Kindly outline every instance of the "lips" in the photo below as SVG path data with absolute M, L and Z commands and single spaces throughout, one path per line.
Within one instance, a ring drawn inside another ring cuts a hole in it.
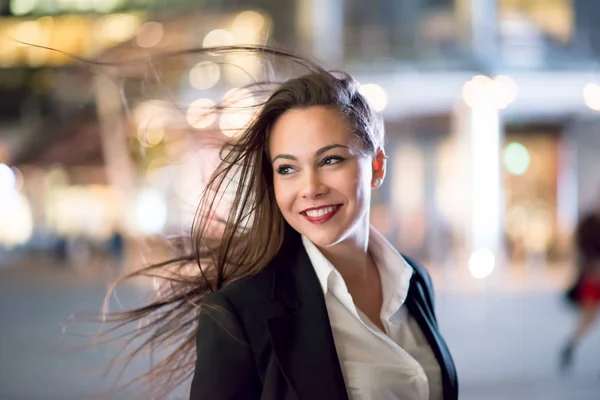
M 320 224 L 324 223 L 333 217 L 341 208 L 342 204 L 318 207 L 307 209 L 299 213 L 306 218 L 310 222 L 314 224 Z

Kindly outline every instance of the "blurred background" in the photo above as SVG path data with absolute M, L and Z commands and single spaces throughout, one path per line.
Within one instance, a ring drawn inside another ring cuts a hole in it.
M 162 237 L 188 231 L 201 189 L 218 158 L 205 139 L 233 135 L 253 117 L 244 111 L 216 116 L 203 111 L 220 102 L 244 105 L 252 96 L 240 87 L 270 72 L 268 63 L 249 54 L 156 56 L 177 50 L 231 44 L 266 44 L 314 58 L 327 66 L 348 70 L 361 84 L 361 90 L 385 118 L 389 177 L 374 195 L 372 221 L 400 251 L 424 262 L 435 280 L 440 323 L 454 355 L 461 380 L 461 399 L 600 399 L 600 328 L 583 342 L 572 375 L 558 376 L 558 350 L 577 320 L 577 313 L 563 303 L 562 292 L 576 276 L 573 232 L 582 215 L 600 206 L 600 8 L 594 0 L 210 0 L 3 0 L 0 7 L 0 399 L 41 399 L 130 398 L 126 395 L 103 395 L 110 386 L 100 375 L 119 348 L 110 345 L 72 352 L 77 345 L 85 344 L 97 327 L 76 322 L 78 311 L 100 311 L 107 284 L 119 274 L 168 255 Z M 154 289 L 154 281 L 123 287 L 112 299 L 112 310 L 127 306 Z M 141 372 L 152 360 L 140 359 L 127 372 Z M 78 58 L 114 63 L 107 65 L 79 62 Z

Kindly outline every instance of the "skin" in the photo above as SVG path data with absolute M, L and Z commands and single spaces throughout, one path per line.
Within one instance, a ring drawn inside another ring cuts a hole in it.
M 369 230 L 369 207 L 371 199 L 371 191 L 376 185 L 374 180 L 385 178 L 385 155 L 382 149 L 373 156 L 361 154 L 360 141 L 352 131 L 350 124 L 334 109 L 318 106 L 287 111 L 277 120 L 272 129 L 269 146 L 274 174 L 274 188 L 276 200 L 284 218 L 294 229 L 314 243 L 341 274 L 357 307 L 383 330 L 380 318 L 382 303 L 381 285 L 378 271 L 368 252 Z M 322 206 L 340 206 L 338 212 L 325 223 L 318 225 L 309 222 L 302 213 L 306 209 Z

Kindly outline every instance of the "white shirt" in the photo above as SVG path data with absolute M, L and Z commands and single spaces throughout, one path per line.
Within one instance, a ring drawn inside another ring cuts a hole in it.
M 403 305 L 407 295 L 413 270 L 398 252 L 375 229 L 371 227 L 369 250 L 379 271 L 382 286 L 383 302 L 380 318 L 386 332 L 382 332 L 367 316 L 357 309 L 341 275 L 322 254 L 315 245 L 306 238 L 302 236 L 303 243 L 323 289 L 327 309 L 337 352 L 350 400 L 442 400 L 442 386 L 440 366 L 416 321 L 411 317 Z

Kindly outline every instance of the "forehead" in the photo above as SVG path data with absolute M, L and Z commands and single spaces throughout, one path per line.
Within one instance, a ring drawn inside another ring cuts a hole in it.
M 298 153 L 320 148 L 326 145 L 334 144 L 355 145 L 357 141 L 350 124 L 337 110 L 321 106 L 315 106 L 307 108 L 289 110 L 282 114 L 273 126 L 269 140 L 269 147 L 272 154 L 282 152 Z

